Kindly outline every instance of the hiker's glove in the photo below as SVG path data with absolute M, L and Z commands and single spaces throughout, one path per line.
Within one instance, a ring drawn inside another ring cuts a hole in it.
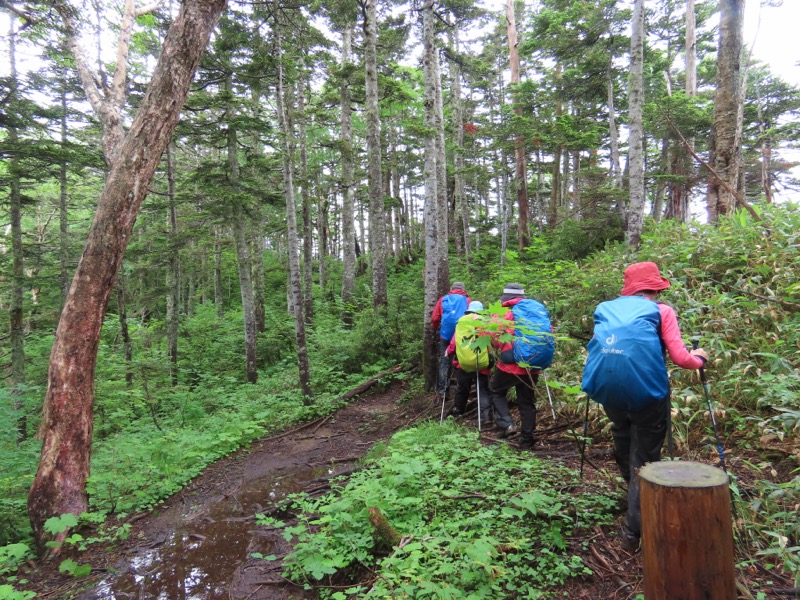
M 702 361 L 704 366 L 708 363 L 708 354 L 702 348 L 697 348 L 690 351 L 691 355 L 699 357 Z

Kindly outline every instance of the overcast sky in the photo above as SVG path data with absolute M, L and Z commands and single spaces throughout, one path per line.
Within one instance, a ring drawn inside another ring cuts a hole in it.
M 800 0 L 783 0 L 783 5 L 778 7 L 760 6 L 760 0 L 748 0 L 745 9 L 745 43 L 748 48 L 752 48 L 754 57 L 766 63 L 787 82 L 800 86 L 800 53 L 798 41 L 800 34 Z

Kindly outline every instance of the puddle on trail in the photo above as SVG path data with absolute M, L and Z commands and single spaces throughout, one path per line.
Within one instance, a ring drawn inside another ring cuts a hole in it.
M 272 554 L 271 542 L 259 534 L 253 515 L 267 509 L 288 495 L 302 490 L 304 485 L 317 478 L 332 475 L 335 471 L 330 467 L 291 471 L 278 477 L 262 478 L 240 488 L 227 499 L 212 504 L 192 517 L 192 506 L 185 507 L 182 515 L 176 512 L 174 528 L 165 532 L 166 537 L 161 544 L 149 551 L 135 555 L 118 574 L 107 577 L 92 589 L 80 595 L 79 600 L 120 599 L 207 600 L 228 599 L 233 597 L 230 588 L 237 570 L 253 552 Z

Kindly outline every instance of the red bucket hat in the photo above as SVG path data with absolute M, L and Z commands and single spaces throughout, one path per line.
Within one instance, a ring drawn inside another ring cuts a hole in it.
M 624 286 L 621 291 L 621 295 L 626 296 L 634 295 L 642 291 L 650 290 L 657 291 L 669 288 L 671 284 L 668 279 L 661 276 L 657 265 L 652 262 L 641 262 L 630 265 L 624 272 Z

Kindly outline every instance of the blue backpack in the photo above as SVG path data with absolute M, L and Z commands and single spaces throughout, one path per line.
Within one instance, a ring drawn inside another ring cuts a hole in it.
M 659 335 L 661 319 L 658 303 L 641 296 L 623 296 L 614 300 L 601 303 L 594 312 L 594 336 L 587 346 L 588 354 L 582 377 L 582 390 L 598 403 L 621 410 L 636 411 L 641 410 L 666 397 L 669 392 L 669 384 L 662 343 Z
M 555 341 L 548 312 L 544 305 L 535 300 L 529 299 L 523 299 L 512 307 L 515 327 L 515 338 L 513 344 L 513 352 L 514 362 L 525 368 L 544 369 L 551 365 L 555 347 Z
M 457 322 L 465 313 L 467 306 L 467 297 L 460 294 L 447 294 L 442 299 L 442 318 L 440 328 L 440 337 L 445 340 L 449 341 L 453 336 Z

